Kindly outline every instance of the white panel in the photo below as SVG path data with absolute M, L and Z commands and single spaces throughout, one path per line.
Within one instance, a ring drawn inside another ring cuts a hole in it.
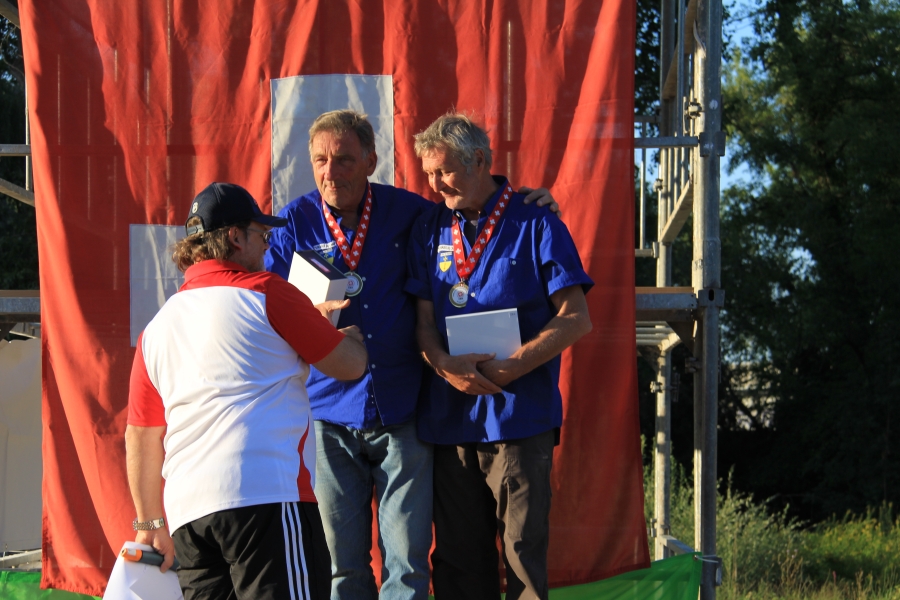
M 139 335 L 169 297 L 173 295 L 183 283 L 184 278 L 171 259 L 171 246 L 184 235 L 184 228 L 180 226 L 140 225 L 132 224 L 129 231 L 130 237 L 130 323 L 131 345 L 135 346 Z
M 8 550 L 27 550 L 41 548 L 41 491 L 42 469 L 41 446 L 41 340 L 33 340 L 8 342 L 0 339 L 0 447 L 0 548 Z
M 374 129 L 378 163 L 371 181 L 390 185 L 394 184 L 394 142 L 392 77 L 388 75 L 358 75 L 333 74 L 300 76 L 271 80 L 272 113 L 271 117 L 273 208 L 275 214 L 292 200 L 315 189 L 315 184 L 310 163 L 308 147 L 309 140 L 308 131 L 316 117 L 327 111 L 347 108 L 366 113 Z

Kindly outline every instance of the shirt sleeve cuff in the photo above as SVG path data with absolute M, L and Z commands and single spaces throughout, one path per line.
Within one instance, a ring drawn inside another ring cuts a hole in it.
M 559 276 L 554 278 L 548 282 L 548 296 L 564 288 L 576 285 L 581 285 L 585 294 L 593 287 L 594 283 L 586 274 L 563 273 Z

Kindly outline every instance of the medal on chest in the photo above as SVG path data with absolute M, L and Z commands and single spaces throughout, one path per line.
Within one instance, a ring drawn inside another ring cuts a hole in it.
M 351 246 L 346 237 L 323 199 L 322 204 L 323 215 L 330 231 L 341 253 L 345 263 L 350 269 L 345 275 L 348 280 L 346 295 L 350 297 L 356 296 L 361 292 L 363 285 L 363 278 L 356 272 L 362 253 L 371 220 L 372 202 L 372 189 L 367 185 L 366 199 L 361 216 L 354 235 L 354 241 Z
M 449 298 L 452 305 L 458 308 L 464 307 L 467 303 L 469 290 L 468 285 L 462 281 L 452 287 L 449 294 Z
M 468 256 L 466 256 L 462 242 L 462 234 L 458 218 L 454 213 L 452 217 L 452 239 L 455 265 L 460 281 L 450 289 L 449 298 L 452 305 L 458 308 L 464 307 L 468 301 L 469 293 L 469 287 L 467 281 L 483 255 L 495 229 L 507 207 L 513 191 L 508 182 L 506 186 L 492 211 L 488 216 L 487 222 L 475 241 Z

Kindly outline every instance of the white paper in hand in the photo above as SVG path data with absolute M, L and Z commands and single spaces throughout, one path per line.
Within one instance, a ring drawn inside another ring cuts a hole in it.
M 165 573 L 161 573 L 158 566 L 128 561 L 118 556 L 103 596 L 103 600 L 184 600 L 175 572 L 171 569 Z M 123 548 L 153 551 L 153 547 L 135 542 L 125 542 Z
M 496 359 L 501 360 L 508 358 L 521 347 L 521 340 L 517 313 L 517 309 L 513 308 L 471 314 L 445 317 L 450 355 L 455 356 L 470 353 L 496 353 Z

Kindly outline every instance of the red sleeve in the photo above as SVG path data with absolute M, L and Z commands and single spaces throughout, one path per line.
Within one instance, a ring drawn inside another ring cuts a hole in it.
M 270 323 L 277 333 L 289 343 L 305 362 L 312 365 L 329 355 L 345 337 L 313 305 L 306 295 L 278 276 L 269 279 L 266 289 L 266 311 Z
M 142 350 L 143 332 L 138 338 L 136 351 L 132 368 L 130 379 L 127 423 L 131 425 L 145 427 L 166 426 L 165 409 L 161 396 L 150 380 L 147 372 Z

